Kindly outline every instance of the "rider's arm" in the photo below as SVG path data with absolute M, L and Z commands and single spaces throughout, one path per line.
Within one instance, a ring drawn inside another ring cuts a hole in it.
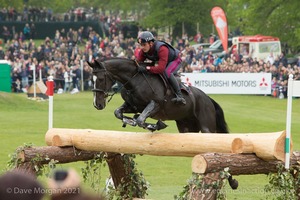
M 163 74 L 164 71 L 167 65 L 168 59 L 169 50 L 168 49 L 166 46 L 162 46 L 159 48 L 158 55 L 159 59 L 158 61 L 158 65 L 151 67 L 147 67 L 147 68 L 151 73 L 158 74 Z
M 145 61 L 146 58 L 142 50 L 140 50 L 137 55 L 136 58 L 136 59 L 138 62 L 142 62 Z

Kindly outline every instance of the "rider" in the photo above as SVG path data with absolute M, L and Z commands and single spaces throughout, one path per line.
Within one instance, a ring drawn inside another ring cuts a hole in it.
M 176 97 L 171 100 L 172 102 L 181 104 L 185 105 L 186 101 L 183 96 L 181 92 L 179 84 L 174 75 L 178 70 L 182 61 L 179 55 L 179 51 L 167 43 L 162 41 L 155 40 L 155 39 L 152 33 L 148 31 L 142 31 L 138 36 L 137 40 L 141 47 L 142 51 L 140 51 L 136 59 L 141 62 L 146 61 L 144 60 L 148 59 L 155 62 L 157 61 L 159 65 L 153 66 L 147 66 L 145 69 L 151 73 L 156 74 L 164 74 L 168 79 L 175 92 Z

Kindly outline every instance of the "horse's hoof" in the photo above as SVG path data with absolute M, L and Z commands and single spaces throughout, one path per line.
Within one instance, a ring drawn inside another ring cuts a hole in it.
M 157 128 L 157 130 L 160 130 L 166 128 L 167 126 L 165 123 L 160 120 L 158 120 L 156 124 Z
M 156 126 L 157 125 L 148 124 L 150 125 L 147 125 L 146 129 L 150 130 L 151 132 L 155 132 L 153 131 L 158 130 Z
M 132 126 L 136 126 L 137 124 L 138 123 L 134 120 L 129 118 L 123 118 L 122 120 L 123 124 L 123 128 L 125 123 L 125 125 L 128 124 Z
M 233 179 L 229 181 L 229 184 L 232 189 L 235 190 L 238 188 L 238 181 L 235 179 Z

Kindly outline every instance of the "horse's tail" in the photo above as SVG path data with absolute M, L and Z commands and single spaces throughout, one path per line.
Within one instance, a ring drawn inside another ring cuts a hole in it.
M 216 132 L 219 133 L 229 133 L 229 129 L 227 123 L 226 124 L 224 113 L 222 108 L 221 107 L 216 101 L 209 97 L 213 104 L 215 108 L 216 114 L 216 126 L 217 124 Z

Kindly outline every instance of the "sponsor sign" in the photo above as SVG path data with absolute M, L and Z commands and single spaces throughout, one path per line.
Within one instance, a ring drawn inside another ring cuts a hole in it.
M 271 94 L 271 73 L 182 73 L 181 79 L 183 83 L 187 85 L 196 87 L 208 94 Z

